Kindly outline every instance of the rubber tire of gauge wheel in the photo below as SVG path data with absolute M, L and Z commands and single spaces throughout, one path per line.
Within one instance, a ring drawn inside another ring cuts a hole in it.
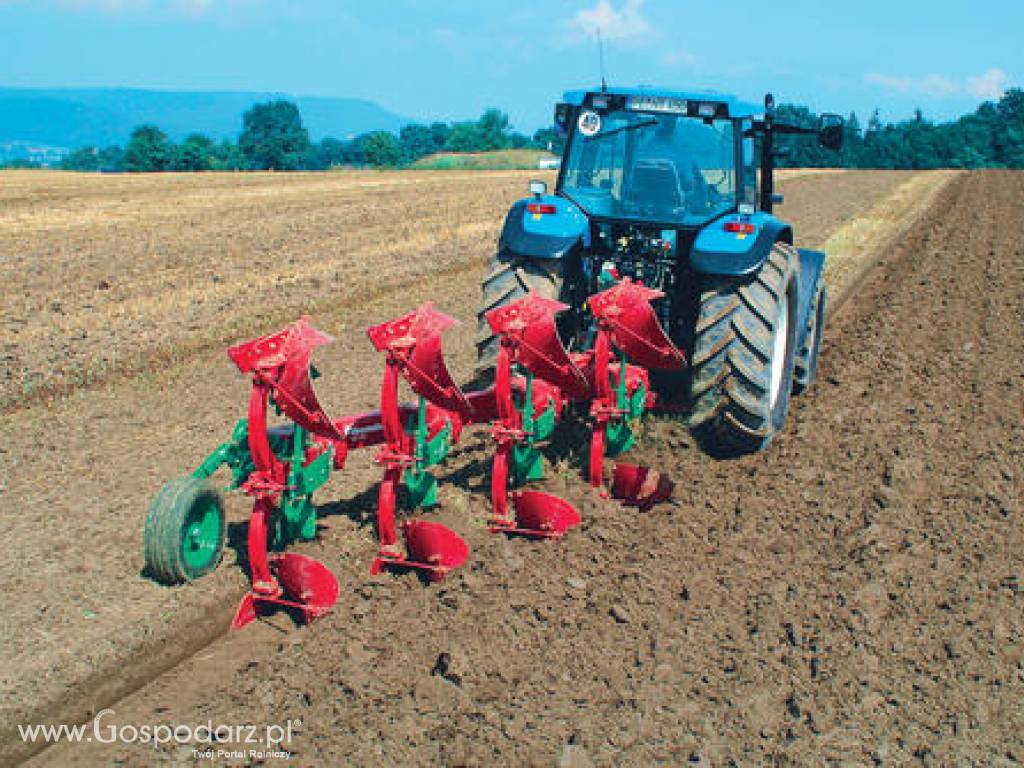
M 144 551 L 146 572 L 161 584 L 171 585 L 193 581 L 215 569 L 221 560 L 226 537 L 226 517 L 221 496 L 206 480 L 189 476 L 175 479 L 165 484 L 152 502 L 144 526 Z

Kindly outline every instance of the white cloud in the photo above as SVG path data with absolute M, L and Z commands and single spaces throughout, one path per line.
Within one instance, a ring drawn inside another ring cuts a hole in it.
M 652 26 L 642 13 L 643 0 L 627 0 L 617 9 L 610 0 L 599 0 L 593 7 L 578 11 L 566 24 L 574 33 L 581 34 L 591 39 L 596 39 L 599 33 L 604 40 L 625 40 L 641 38 L 652 34 Z
M 966 85 L 968 93 L 980 100 L 990 100 L 995 101 L 1001 98 L 1007 87 L 1009 78 L 1006 72 L 998 68 L 992 68 L 979 76 L 967 78 Z
M 920 95 L 936 99 L 942 99 L 955 96 L 969 95 L 979 100 L 998 100 L 1008 85 L 1009 77 L 1002 69 L 992 68 L 980 75 L 959 80 L 936 74 L 931 74 L 920 77 L 894 76 L 872 73 L 866 75 L 864 79 L 867 84 L 877 86 L 887 90 L 905 94 Z

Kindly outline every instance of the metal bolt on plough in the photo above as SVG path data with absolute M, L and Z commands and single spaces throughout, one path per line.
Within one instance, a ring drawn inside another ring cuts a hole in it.
M 252 382 L 247 419 L 238 422 L 231 440 L 214 451 L 189 478 L 171 482 L 155 499 L 146 524 L 145 546 L 148 571 L 159 580 L 171 584 L 195 579 L 217 566 L 224 541 L 224 506 L 205 480 L 223 465 L 233 473 L 231 485 L 254 499 L 246 545 L 252 586 L 239 607 L 232 627 L 246 626 L 263 610 L 286 607 L 308 623 L 328 611 L 340 595 L 337 579 L 325 565 L 298 553 L 268 553 L 316 536 L 316 510 L 311 497 L 356 449 L 373 447 L 384 474 L 378 489 L 377 528 L 380 546 L 369 572 L 414 570 L 435 582 L 467 561 L 470 549 L 457 533 L 434 521 L 408 519 L 396 526 L 395 517 L 399 486 L 404 486 L 410 508 L 431 507 L 437 503 L 437 481 L 429 469 L 443 462 L 468 425 L 489 424 L 497 448 L 492 467 L 490 532 L 556 540 L 582 521 L 578 510 L 556 495 L 520 487 L 544 476 L 540 448 L 573 402 L 588 403 L 593 429 L 586 465 L 590 484 L 604 493 L 604 457 L 619 455 L 633 444 L 634 422 L 652 403 L 647 370 L 681 370 L 686 361 L 661 330 L 649 302 L 660 294 L 626 280 L 589 299 L 598 330 L 591 350 L 569 354 L 558 336 L 554 319 L 567 306 L 534 293 L 490 312 L 486 318 L 502 342 L 492 387 L 466 392 L 454 381 L 444 361 L 442 335 L 457 322 L 428 304 L 407 315 L 367 329 L 369 340 L 386 357 L 379 410 L 331 420 L 318 401 L 311 382 L 319 375 L 311 363 L 312 350 L 333 340 L 302 318 L 281 331 L 230 348 L 227 355 Z M 668 479 L 648 480 L 646 470 L 622 464 L 615 469 L 611 493 L 625 502 L 646 510 L 672 493 Z M 417 397 L 414 403 L 399 403 L 399 388 L 403 379 Z M 291 423 L 269 426 L 267 414 L 271 405 Z

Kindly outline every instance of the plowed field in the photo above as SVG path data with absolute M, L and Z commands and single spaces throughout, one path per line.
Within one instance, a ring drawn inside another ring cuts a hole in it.
M 115 723 L 303 723 L 287 748 L 299 764 L 552 764 L 562 760 L 599 764 L 924 761 L 993 763 L 1022 753 L 1020 606 L 1024 260 L 1015 225 L 1024 175 L 993 172 L 946 178 L 850 172 L 784 180 L 785 212 L 804 244 L 836 247 L 835 291 L 848 297 L 828 331 L 818 386 L 795 402 L 786 431 L 765 454 L 722 464 L 699 454 L 678 421 L 650 419 L 634 458 L 671 473 L 678 483 L 675 500 L 640 516 L 585 493 L 566 453 L 554 449 L 547 488 L 578 504 L 585 525 L 554 547 L 496 538 L 485 533 L 487 433 L 471 434 L 441 473 L 444 508 L 436 515 L 465 535 L 474 553 L 469 566 L 429 589 L 413 578 L 370 578 L 374 468 L 366 455 L 326 488 L 322 540 L 302 548 L 326 561 L 343 581 L 338 608 L 305 632 L 270 623 L 212 645 L 115 706 Z M 209 642 L 210 617 L 229 616 L 246 578 L 230 553 L 218 573 L 186 589 L 162 589 L 141 577 L 140 530 L 148 498 L 164 478 L 185 472 L 219 440 L 243 408 L 246 386 L 216 350 L 223 332 L 185 331 L 145 303 L 161 332 L 152 349 L 129 343 L 131 323 L 110 332 L 139 355 L 88 382 L 59 376 L 23 405 L 12 404 L 0 422 L 12 466 L 0 496 L 13 554 L 4 569 L 4 709 L 9 722 L 28 722 L 41 711 L 60 722 L 79 718 Z M 340 342 L 318 356 L 321 392 L 331 413 L 372 407 L 381 365 L 360 330 L 428 298 L 466 321 L 475 313 L 476 281 L 508 202 L 526 177 L 506 173 L 465 212 L 451 240 L 432 237 L 368 258 L 366 274 L 340 287 L 335 305 L 323 283 L 284 292 L 282 313 L 306 310 Z M 92 745 L 54 747 L 36 758 L 43 763 L 193 761 L 191 746 Z M 283 252 L 306 248 L 311 263 L 348 263 L 359 256 L 319 240 L 330 221 L 294 215 L 278 242 Z M 446 340 L 452 370 L 471 369 L 472 323 L 467 322 Z M 53 348 L 64 332 L 35 329 L 24 349 Z M 229 333 L 260 323 L 249 305 Z M 162 236 L 188 227 L 170 208 Z M 101 344 L 82 350 L 82 361 L 102 360 Z M 5 319 L 23 311 L 5 291 Z M 117 668 L 142 655 L 136 678 Z M 864 258 L 881 265 L 859 284 Z M 232 503 L 233 520 L 245 520 L 245 503 Z M 72 262 L 64 262 L 69 285 L 80 279 Z M 46 289 L 22 290 L 40 303 Z M 44 237 L 60 241 L 60 221 Z

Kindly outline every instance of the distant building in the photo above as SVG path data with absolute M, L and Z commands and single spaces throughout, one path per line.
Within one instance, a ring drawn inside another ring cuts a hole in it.
M 18 161 L 27 162 L 45 167 L 57 167 L 70 152 L 69 148 L 55 147 L 22 141 L 9 141 L 0 143 L 0 164 Z

